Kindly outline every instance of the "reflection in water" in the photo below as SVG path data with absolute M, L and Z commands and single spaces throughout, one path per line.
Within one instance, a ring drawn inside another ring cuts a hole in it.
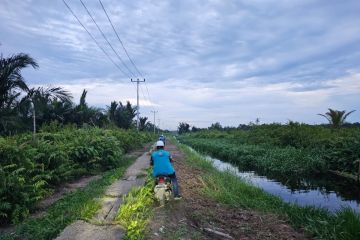
M 344 180 L 344 179 L 334 176 L 328 177 L 326 178 L 322 177 L 311 179 L 281 179 L 268 175 L 268 177 L 260 176 L 263 174 L 252 171 L 242 171 L 231 164 L 222 161 L 218 159 L 207 156 L 206 159 L 212 162 L 213 166 L 222 171 L 229 171 L 268 192 L 281 198 L 285 201 L 291 203 L 296 203 L 302 206 L 312 206 L 321 207 L 333 212 L 339 210 L 342 206 L 351 208 L 360 213 L 360 188 L 354 184 L 354 182 Z

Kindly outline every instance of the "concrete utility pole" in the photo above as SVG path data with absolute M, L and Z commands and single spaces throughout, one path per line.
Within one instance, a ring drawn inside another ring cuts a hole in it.
M 151 111 L 154 115 L 153 127 L 154 135 L 155 133 L 156 126 L 155 119 L 155 115 L 158 111 L 153 110 L 155 111 Z
M 160 132 L 160 119 L 158 119 L 158 124 L 159 134 Z
M 139 83 L 141 82 L 145 82 L 145 79 L 141 80 L 138 79 L 133 81 L 133 79 L 131 79 L 131 82 L 136 82 L 137 84 L 137 129 L 139 132 L 139 110 L 140 106 L 139 105 Z
M 36 131 L 36 120 L 35 107 L 33 103 L 32 99 L 30 99 L 30 105 L 33 112 L 32 114 L 33 116 L 33 139 L 35 139 Z

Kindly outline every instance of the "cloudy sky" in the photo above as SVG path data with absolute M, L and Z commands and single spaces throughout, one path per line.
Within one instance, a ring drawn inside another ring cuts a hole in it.
M 146 80 L 146 85 L 141 85 L 140 97 L 141 114 L 152 119 L 151 109 L 160 112 L 156 117 L 163 128 L 174 129 L 181 120 L 199 127 L 205 127 L 217 121 L 224 125 L 236 126 L 240 123 L 247 123 L 259 117 L 261 122 L 285 122 L 292 120 L 313 124 L 326 122 L 316 113 L 323 113 L 329 108 L 341 110 L 358 110 L 347 119 L 352 122 L 360 120 L 360 0 L 217 0 L 207 1 L 181 0 L 158 0 L 136 1 L 102 0 L 105 7 L 127 51 Z M 71 0 L 66 1 L 78 17 L 117 65 L 113 64 L 76 20 L 61 0 L 0 0 L 0 52 L 5 56 L 22 52 L 30 54 L 40 65 L 39 70 L 27 69 L 22 72 L 30 86 L 44 85 L 61 86 L 69 90 L 77 101 L 83 89 L 88 89 L 88 104 L 105 108 L 112 100 L 136 103 L 136 85 L 130 83 L 130 77 L 141 77 L 132 66 L 97 0 L 83 0 L 99 26 L 125 64 L 123 65 L 104 39 L 79 1 Z

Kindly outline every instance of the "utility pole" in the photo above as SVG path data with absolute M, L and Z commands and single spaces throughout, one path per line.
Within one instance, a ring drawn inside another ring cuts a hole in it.
M 139 105 L 139 83 L 141 82 L 145 82 L 145 79 L 141 80 L 138 79 L 133 81 L 133 79 L 131 79 L 131 82 L 136 82 L 137 84 L 137 129 L 139 132 L 139 110 L 140 106 Z
M 160 132 L 160 119 L 158 119 L 158 124 L 159 134 Z
M 155 115 L 158 111 L 153 110 L 155 111 L 151 111 L 154 115 L 153 127 L 154 135 L 155 133 L 156 126 L 155 119 Z
M 30 99 L 30 105 L 33 112 L 32 114 L 33 116 L 33 139 L 35 139 L 36 131 L 36 120 L 35 107 L 33 103 L 32 99 Z

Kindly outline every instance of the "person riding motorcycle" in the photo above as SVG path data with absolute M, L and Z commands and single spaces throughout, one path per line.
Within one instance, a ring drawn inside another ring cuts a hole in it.
M 165 147 L 165 143 L 166 139 L 164 135 L 160 135 L 159 140 L 159 141 L 163 141 Z
M 162 141 L 157 141 L 156 144 L 156 151 L 155 151 L 151 154 L 150 165 L 153 166 L 153 175 L 154 177 L 163 176 L 167 176 L 170 178 L 172 185 L 174 197 L 174 199 L 181 199 L 180 193 L 179 191 L 179 187 L 176 176 L 175 171 L 171 163 L 172 162 L 172 158 L 169 152 L 164 150 L 164 142 Z

